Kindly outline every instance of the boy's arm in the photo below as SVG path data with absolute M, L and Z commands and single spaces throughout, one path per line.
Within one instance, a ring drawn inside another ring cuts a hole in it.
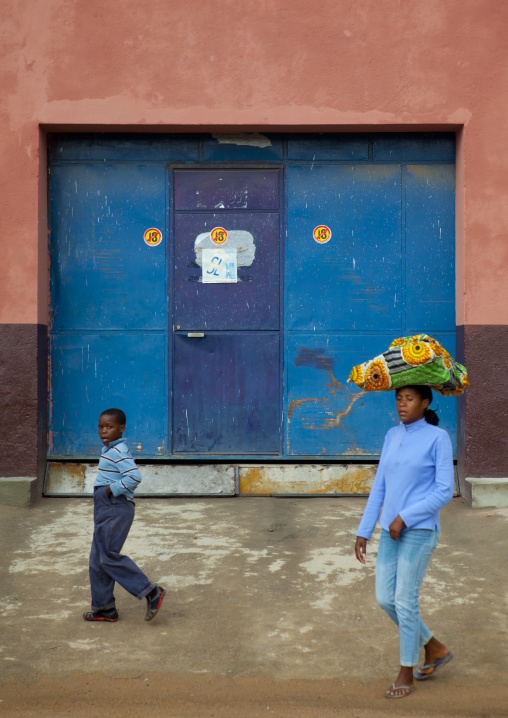
M 108 495 L 112 494 L 116 496 L 133 492 L 141 482 L 141 475 L 134 460 L 128 451 L 120 451 L 117 447 L 113 447 L 119 454 L 116 465 L 120 475 L 118 480 L 108 486 Z

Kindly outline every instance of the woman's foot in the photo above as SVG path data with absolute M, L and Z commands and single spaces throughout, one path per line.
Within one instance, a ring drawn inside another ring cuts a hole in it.
M 401 698 L 405 697 L 414 691 L 413 674 L 413 668 L 411 667 L 401 666 L 399 674 L 396 680 L 392 684 L 392 686 L 383 694 L 388 698 Z
M 433 637 L 429 641 L 425 646 L 425 661 L 414 673 L 414 677 L 419 680 L 423 680 L 434 673 L 437 669 L 448 662 L 452 659 L 452 655 L 446 646 Z
M 398 686 L 394 683 L 392 683 L 392 687 L 385 692 L 385 697 L 390 698 L 401 698 L 405 697 L 415 690 L 414 685 L 408 686 L 404 685 L 402 686 Z

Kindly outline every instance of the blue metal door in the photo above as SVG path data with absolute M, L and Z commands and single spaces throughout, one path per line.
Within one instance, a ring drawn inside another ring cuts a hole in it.
M 396 423 L 392 393 L 362 396 L 347 380 L 351 366 L 384 351 L 393 337 L 424 332 L 434 335 L 453 353 L 455 341 L 454 222 L 454 136 L 450 134 L 329 134 L 256 135 L 251 143 L 208 135 L 57 135 L 50 145 L 50 248 L 51 270 L 50 374 L 48 455 L 57 458 L 91 458 L 101 450 L 95 434 L 98 413 L 107 406 L 118 405 L 128 413 L 128 437 L 139 458 L 276 457 L 283 459 L 375 459 L 379 454 L 388 416 Z M 203 259 L 212 248 L 235 251 L 236 280 L 223 283 L 203 282 Z M 455 400 L 436 397 L 442 424 L 455 439 Z M 143 239 L 148 228 L 160 229 L 161 241 L 151 246 Z
M 173 176 L 174 200 L 174 316 L 173 453 L 245 455 L 278 455 L 281 449 L 280 330 L 280 260 L 279 169 L 176 169 Z M 221 247 L 233 252 L 237 263 L 237 282 L 205 283 L 204 255 L 206 250 L 217 250 L 212 230 L 221 227 Z
M 97 421 L 101 410 L 116 405 L 125 410 L 128 417 L 128 434 L 134 428 L 132 449 L 140 455 L 159 456 L 166 454 L 168 428 L 166 247 L 167 173 L 163 166 L 134 164 L 110 164 L 106 165 L 84 164 L 52 164 L 50 179 L 51 241 L 51 304 L 49 424 L 48 455 L 65 457 L 97 455 L 101 448 L 97 438 Z M 161 228 L 165 238 L 159 245 L 151 247 L 143 241 L 144 231 L 151 227 Z
M 312 153 L 312 162 L 294 162 L 287 170 L 287 239 L 285 261 L 285 290 L 286 421 L 285 448 L 288 456 L 373 458 L 380 453 L 388 416 L 397 424 L 393 393 L 360 395 L 355 386 L 347 383 L 351 367 L 385 351 L 394 337 L 425 332 L 436 336 L 451 352 L 455 351 L 454 276 L 454 165 L 434 162 L 410 163 L 403 160 L 435 159 L 449 156 L 450 147 L 425 149 L 421 140 L 376 136 L 369 151 L 371 162 L 322 163 Z M 449 431 L 455 444 L 455 402 L 436 396 L 442 426 Z M 324 242 L 316 241 L 312 232 L 319 226 L 328 227 L 332 235 Z M 307 138 L 305 147 L 293 150 L 300 156 L 320 143 L 314 138 Z M 350 150 L 360 155 L 361 147 L 351 143 Z

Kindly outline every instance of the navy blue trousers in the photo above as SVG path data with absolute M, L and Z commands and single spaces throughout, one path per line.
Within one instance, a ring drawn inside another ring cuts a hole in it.
M 145 597 L 155 586 L 130 558 L 120 553 L 133 522 L 135 509 L 134 504 L 123 495 L 116 497 L 112 495 L 108 497 L 105 486 L 97 488 L 94 492 L 94 533 L 89 562 L 89 570 L 92 600 L 92 611 L 111 609 L 115 606 L 114 587 L 115 582 L 119 583 L 124 589 L 140 600 Z

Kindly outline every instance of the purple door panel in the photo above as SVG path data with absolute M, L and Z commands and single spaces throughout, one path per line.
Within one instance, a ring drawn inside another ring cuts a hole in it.
M 245 213 L 223 214 L 193 213 L 175 215 L 175 291 L 174 324 L 182 329 L 235 330 L 279 329 L 279 215 L 275 213 Z M 231 247 L 237 249 L 238 282 L 229 284 L 208 284 L 202 282 L 202 247 L 213 247 L 209 233 L 215 226 L 221 226 L 229 232 L 224 248 Z
M 174 334 L 174 414 L 173 453 L 252 454 L 278 454 L 280 449 L 279 333 L 240 332 L 232 334 L 225 333 L 211 334 L 192 339 L 185 334 Z
M 174 170 L 174 211 L 259 210 L 270 210 L 279 211 L 279 173 L 278 169 L 202 170 Z
M 174 337 L 173 454 L 239 455 L 250 454 L 280 455 L 281 450 L 281 419 L 282 413 L 280 347 L 280 252 L 279 169 L 174 170 L 174 304 L 173 321 L 176 331 Z M 212 261 L 229 261 L 233 268 L 231 275 L 214 274 Z

